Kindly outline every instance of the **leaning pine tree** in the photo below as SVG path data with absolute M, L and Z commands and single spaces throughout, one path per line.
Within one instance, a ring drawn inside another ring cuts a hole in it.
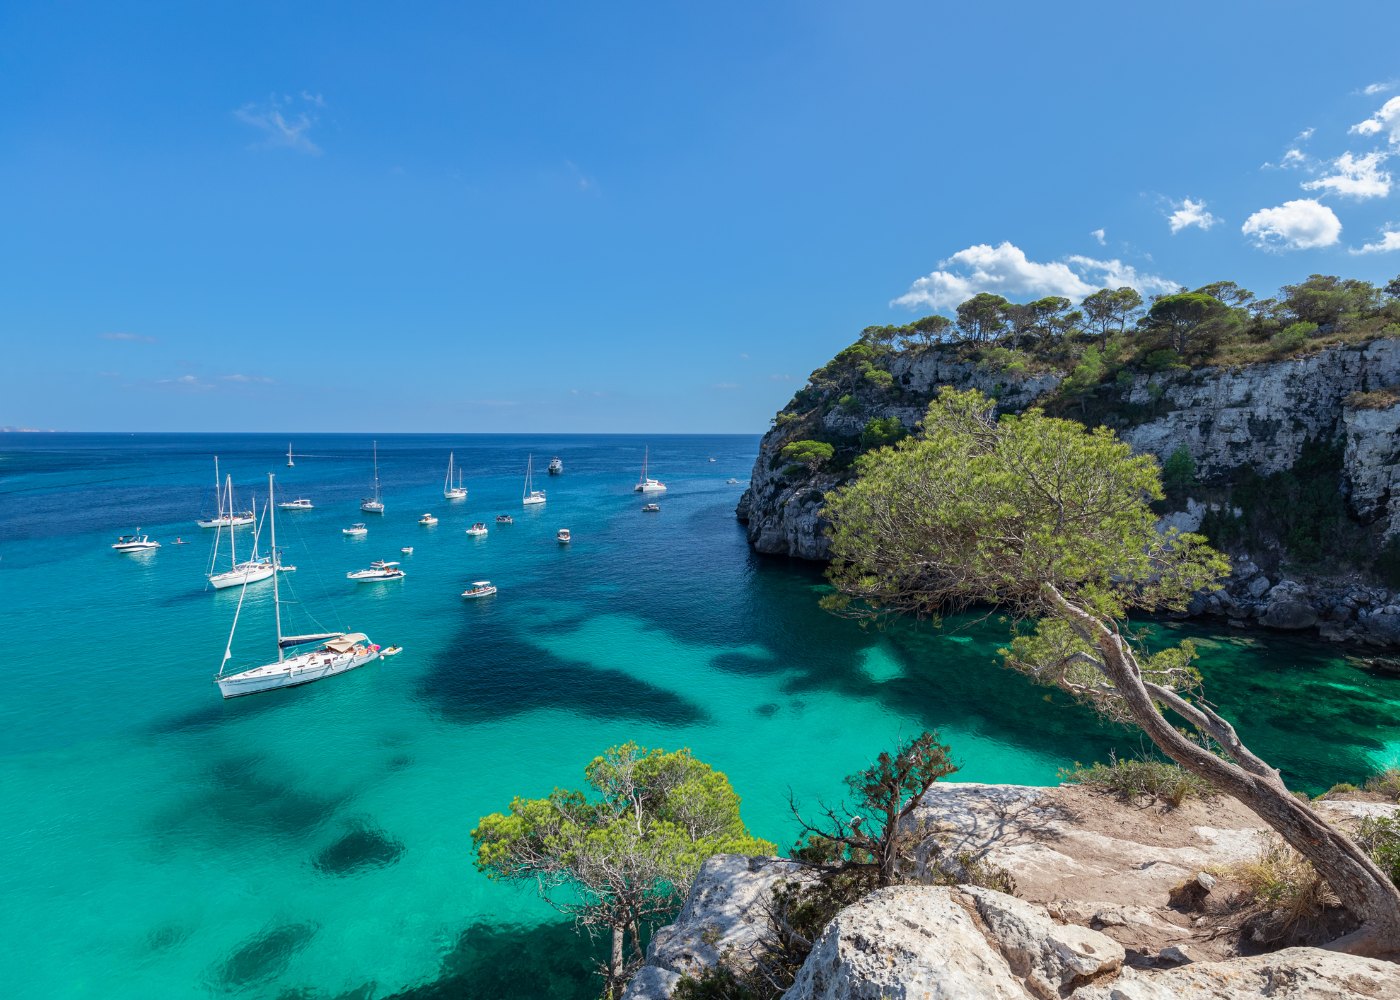
M 1204 698 L 1190 642 L 1150 654 L 1125 627 L 1129 607 L 1149 611 L 1182 610 L 1196 592 L 1218 588 L 1229 563 L 1198 535 L 1158 531 L 1148 502 L 1162 497 L 1159 469 L 1151 455 L 1136 455 L 1109 430 L 1046 416 L 1038 410 L 996 418 L 993 403 L 977 392 L 944 390 L 930 407 L 921 435 L 862 457 L 855 482 L 827 497 L 833 559 L 828 575 L 839 592 L 826 602 L 834 611 L 873 616 L 896 612 L 932 617 L 977 603 L 1007 608 L 1024 623 L 1005 652 L 1007 665 L 1060 688 L 1118 721 L 1137 725 L 1172 760 L 1240 800 L 1312 864 L 1362 925 L 1332 947 L 1361 954 L 1394 956 L 1400 949 L 1400 892 L 1364 851 L 1289 791 L 1276 770 L 1244 746 L 1233 727 Z

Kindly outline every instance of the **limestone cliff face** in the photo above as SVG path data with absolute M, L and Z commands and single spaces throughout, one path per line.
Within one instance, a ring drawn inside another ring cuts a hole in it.
M 1378 538 L 1400 534 L 1400 403 L 1386 408 L 1358 408 L 1348 403 L 1356 394 L 1400 388 L 1400 339 L 1388 338 L 1361 344 L 1330 347 L 1302 357 L 1235 368 L 1207 368 L 1135 375 L 1100 398 L 1093 413 L 1082 414 L 1056 397 L 1063 373 L 1016 374 L 961 360 L 948 347 L 904 351 L 888 361 L 893 387 L 860 386 L 836 406 L 812 385 L 781 413 L 762 441 L 750 484 L 736 511 L 756 551 L 824 561 L 829 553 L 822 510 L 825 493 L 849 479 L 850 466 L 814 473 L 788 465 L 779 454 L 786 443 L 811 436 L 854 443 L 872 418 L 894 418 L 911 431 L 940 387 L 976 388 L 997 399 L 1002 411 L 1018 411 L 1035 404 L 1059 406 L 1068 416 L 1103 420 L 1136 449 L 1165 458 L 1182 447 L 1190 454 L 1203 485 L 1226 483 L 1247 468 L 1263 476 L 1293 468 L 1309 443 L 1341 447 L 1343 456 L 1339 487 L 1351 515 L 1361 524 L 1375 526 Z M 1240 568 L 1224 596 L 1199 603 L 1195 611 L 1280 628 L 1317 628 L 1325 638 L 1389 646 L 1400 644 L 1400 596 L 1366 579 L 1315 581 L 1294 579 L 1276 570 L 1268 577 L 1258 567 L 1277 563 L 1271 552 L 1237 552 Z M 1167 521 L 1188 531 L 1198 527 L 1210 503 L 1192 498 Z

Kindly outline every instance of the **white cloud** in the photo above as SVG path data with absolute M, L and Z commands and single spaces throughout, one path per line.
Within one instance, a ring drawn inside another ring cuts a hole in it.
M 1178 203 L 1174 203 L 1175 210 L 1168 216 L 1169 226 L 1174 235 L 1184 229 L 1194 227 L 1207 231 L 1221 220 L 1207 210 L 1205 201 L 1194 201 L 1188 197 Z
M 305 108 L 324 108 L 325 103 L 320 94 L 313 95 L 303 92 L 300 99 L 301 109 L 296 111 L 292 107 L 298 100 L 285 95 L 272 97 L 266 104 L 249 103 L 232 112 L 238 120 L 260 131 L 263 137 L 260 146 L 267 148 L 288 148 L 315 155 L 321 154 L 321 150 L 307 134 L 319 119 Z
M 1400 145 L 1400 97 L 1395 97 L 1390 99 L 1371 117 L 1351 127 L 1350 132 L 1362 135 L 1377 135 L 1386 132 L 1390 143 Z
M 1354 255 L 1400 251 L 1400 230 L 1384 230 L 1379 240 L 1373 243 L 1366 244 L 1359 248 L 1348 251 Z
M 1361 93 L 1365 95 L 1370 96 L 1386 92 L 1394 88 L 1396 82 L 1392 80 L 1371 83 L 1362 89 Z
M 192 374 L 187 374 L 175 378 L 159 379 L 155 384 L 178 389 L 202 391 L 214 388 L 211 384 L 204 382 L 198 377 Z
M 1338 242 L 1342 228 L 1340 221 L 1331 209 L 1312 199 L 1290 200 L 1279 206 L 1260 210 L 1250 215 L 1240 229 L 1244 234 L 1253 236 L 1257 245 L 1267 249 L 1305 249 L 1331 246 Z
M 1093 236 L 1100 246 L 1106 245 L 1106 231 L 1102 228 L 1094 230 L 1089 234 Z
M 1007 241 L 994 247 L 985 243 L 971 246 L 939 262 L 938 269 L 914 281 L 905 294 L 893 300 L 892 304 L 915 308 L 926 306 L 939 310 L 951 309 L 982 291 L 1013 297 L 1062 296 L 1076 301 L 1107 285 L 1127 285 L 1146 291 L 1177 288 L 1176 284 L 1156 276 L 1141 274 L 1133 267 L 1118 260 L 1100 260 L 1083 256 L 1071 256 L 1062 261 L 1038 262 L 1028 259 L 1022 250 Z
M 236 373 L 221 376 L 221 380 L 239 383 L 250 383 L 273 384 L 275 380 L 270 377 L 259 375 L 251 375 Z
M 156 338 L 149 336 L 126 332 L 107 332 L 98 335 L 102 339 L 113 341 L 151 344 L 156 343 Z
M 1390 192 L 1392 178 L 1389 172 L 1380 169 L 1380 165 L 1389 157 L 1387 153 L 1373 152 L 1358 156 L 1346 151 L 1332 163 L 1336 173 L 1301 184 L 1304 189 L 1330 191 L 1338 195 L 1359 198 L 1386 197 Z

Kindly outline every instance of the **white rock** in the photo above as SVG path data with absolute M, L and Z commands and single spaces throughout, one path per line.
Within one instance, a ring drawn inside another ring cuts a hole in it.
M 647 965 L 642 967 L 629 982 L 620 1000 L 669 1000 L 676 985 L 681 977 L 678 973 L 654 966 Z
M 1011 1000 L 1025 1000 L 1026 994 L 1003 956 L 980 933 L 969 912 L 953 900 L 953 891 L 945 887 L 897 886 L 876 891 L 839 913 L 821 935 L 784 1000 Z
M 1197 962 L 1166 970 L 1125 969 L 1115 981 L 1081 988 L 1073 994 L 1074 1000 L 1242 1000 L 1263 996 L 1276 1000 L 1389 1000 L 1400 996 L 1400 965 L 1309 948 L 1292 948 L 1270 954 L 1218 962 Z

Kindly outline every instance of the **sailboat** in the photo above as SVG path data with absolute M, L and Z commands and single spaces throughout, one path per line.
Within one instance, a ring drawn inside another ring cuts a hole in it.
M 377 440 L 373 443 L 374 453 L 374 474 L 373 497 L 363 499 L 360 508 L 363 512 L 382 515 L 385 511 L 385 506 L 381 500 L 380 483 L 377 471 Z
M 634 488 L 634 492 L 648 493 L 663 492 L 668 488 L 664 484 L 653 478 L 649 478 L 647 474 L 648 469 L 649 447 L 644 452 L 644 460 L 640 479 Z
M 253 554 L 250 559 L 240 563 L 237 558 L 235 532 L 231 526 L 228 530 L 230 567 L 227 571 L 215 573 L 213 569 L 218 557 L 219 543 L 224 529 L 220 528 L 215 540 L 208 581 L 216 589 L 224 589 L 229 587 L 259 582 L 275 576 L 275 560 L 270 558 L 258 558 L 257 553 L 257 531 L 255 530 L 253 540 Z M 227 491 L 231 504 L 231 476 Z
M 533 458 L 531 454 L 527 460 L 527 467 L 522 498 L 522 505 L 530 505 L 543 504 L 547 501 L 545 491 L 532 489 Z
M 198 520 L 197 524 L 202 528 L 215 528 L 240 526 L 252 524 L 255 518 L 254 511 L 234 512 L 230 484 L 226 514 L 223 486 L 220 480 L 218 458 L 214 456 L 217 515 L 213 518 Z
M 450 452 L 443 494 L 445 500 L 460 500 L 467 498 L 468 490 L 461 485 L 461 470 L 457 469 L 457 484 L 453 486 L 454 455 Z
M 397 647 L 386 650 L 371 642 L 364 633 L 332 632 L 284 637 L 281 630 L 280 595 L 274 574 L 274 602 L 277 648 L 277 661 L 226 675 L 225 668 L 232 657 L 232 645 L 246 589 L 241 594 L 220 668 L 214 679 L 224 699 L 249 695 L 279 688 L 299 686 L 352 670 L 397 651 Z M 276 552 L 275 529 L 275 506 L 272 502 L 273 477 L 269 474 L 269 502 L 273 551 Z M 313 650 L 286 656 L 286 649 L 317 643 Z
M 290 468 L 294 467 L 292 448 L 292 444 L 290 441 L 287 454 L 287 467 Z

